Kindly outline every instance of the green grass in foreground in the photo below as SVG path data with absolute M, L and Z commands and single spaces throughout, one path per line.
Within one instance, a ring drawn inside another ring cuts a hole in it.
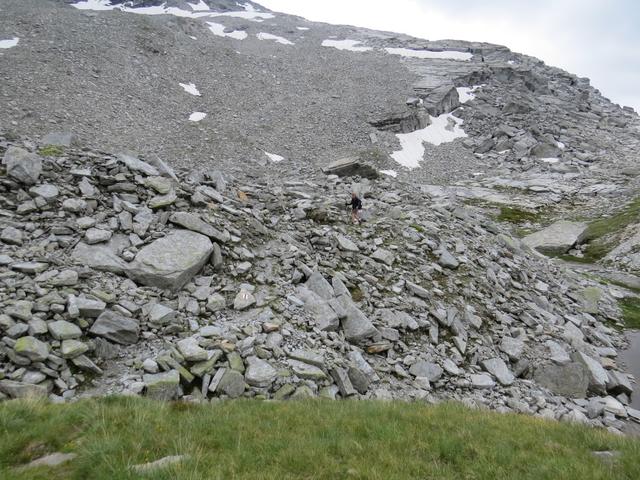
M 166 479 L 515 479 L 555 480 L 564 479 L 640 479 L 640 442 L 611 435 L 603 431 L 527 417 L 469 410 L 458 404 L 445 404 L 434 407 L 416 403 L 346 402 L 282 402 L 237 401 L 206 405 L 153 403 L 142 399 L 114 397 L 63 405 L 53 405 L 32 401 L 13 401 L 0 404 L 0 479 L 76 479 L 109 480 L 143 478 Z M 72 461 L 57 468 L 21 471 L 15 467 L 53 451 L 74 452 L 79 455 Z M 177 454 L 189 454 L 191 459 L 181 464 L 143 476 L 132 473 L 129 466 Z M 608 465 L 591 455 L 591 451 L 618 450 L 622 455 Z

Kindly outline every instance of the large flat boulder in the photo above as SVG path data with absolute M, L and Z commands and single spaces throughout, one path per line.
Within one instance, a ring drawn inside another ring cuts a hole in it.
M 127 276 L 141 284 L 176 291 L 186 284 L 205 265 L 213 251 L 213 245 L 208 237 L 199 233 L 187 230 L 177 230 L 155 241 L 141 249 L 126 271 Z
M 563 254 L 567 252 L 576 245 L 580 244 L 585 239 L 588 226 L 586 223 L 579 222 L 559 221 L 542 230 L 526 236 L 523 241 L 527 246 L 544 254 L 554 255 Z

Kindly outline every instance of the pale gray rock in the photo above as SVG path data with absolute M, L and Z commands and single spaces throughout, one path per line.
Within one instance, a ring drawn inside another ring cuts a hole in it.
M 339 317 L 336 312 L 327 301 L 321 298 L 320 296 L 304 287 L 298 287 L 297 294 L 304 303 L 304 309 L 313 317 L 316 327 L 323 331 L 334 331 L 338 329 L 340 324 Z
M 156 303 L 150 309 L 148 314 L 149 322 L 155 325 L 166 325 L 172 322 L 176 318 L 177 312 L 173 309 L 162 304 Z
M 116 234 L 107 243 L 103 244 L 91 245 L 81 242 L 78 243 L 72 252 L 71 257 L 76 264 L 90 267 L 97 270 L 122 274 L 129 266 L 119 255 L 124 249 L 130 245 L 128 238 L 124 235 Z
M 277 371 L 266 361 L 256 357 L 249 357 L 247 360 L 248 365 L 245 372 L 245 380 L 247 384 L 257 387 L 269 387 L 275 379 L 277 375 Z
M 415 363 L 409 368 L 409 373 L 415 377 L 422 377 L 426 378 L 431 382 L 435 382 L 440 379 L 443 373 L 443 369 L 437 364 L 432 362 L 428 362 L 423 360 L 420 360 Z
M 0 233 L 0 241 L 1 241 L 7 244 L 14 245 L 22 245 L 23 241 L 23 236 L 22 231 L 17 229 L 13 227 L 5 227 Z
M 42 160 L 40 156 L 36 154 L 14 146 L 10 146 L 4 154 L 2 162 L 6 169 L 8 176 L 21 183 L 29 185 L 36 183 L 42 171 Z
M 143 173 L 148 176 L 159 176 L 160 172 L 156 168 L 149 164 L 139 159 L 134 155 L 130 153 L 120 153 L 117 157 L 119 161 L 126 165 L 130 170 L 137 171 Z
M 197 362 L 206 361 L 208 357 L 207 351 L 201 347 L 196 338 L 191 337 L 183 339 L 177 342 L 177 346 L 180 353 L 186 361 L 193 362 Z
M 153 286 L 164 289 L 177 290 L 186 284 L 206 264 L 213 249 L 211 241 L 204 235 L 186 230 L 177 230 L 155 241 L 141 249 L 136 256 L 134 261 L 126 268 L 126 274 L 135 281 L 144 285 Z
M 440 249 L 440 254 L 438 260 L 438 264 L 446 268 L 453 269 L 457 269 L 460 263 L 446 248 L 442 247 Z
M 573 356 L 574 360 L 582 364 L 586 369 L 589 380 L 589 389 L 596 393 L 606 393 L 606 386 L 609 381 L 609 377 L 606 370 L 604 369 L 599 361 L 589 356 L 582 352 L 576 352 Z
M 549 358 L 554 362 L 560 365 L 563 365 L 571 362 L 571 358 L 565 349 L 558 343 L 552 340 L 545 341 L 545 345 L 549 350 L 550 354 Z
M 370 256 L 375 260 L 390 266 L 394 263 L 395 259 L 395 255 L 388 250 L 379 248 Z
M 131 470 L 132 470 L 138 474 L 146 475 L 151 472 L 155 472 L 159 470 L 165 469 L 170 466 L 178 464 L 182 462 L 189 457 L 186 455 L 173 455 L 171 456 L 167 456 L 155 461 L 131 466 Z
M 497 379 L 500 384 L 504 386 L 508 386 L 512 384 L 515 380 L 514 376 L 505 363 L 502 359 L 496 357 L 491 359 L 483 360 L 482 365 L 486 371 L 492 374 Z
M 406 281 L 405 285 L 408 290 L 414 295 L 421 298 L 426 299 L 430 299 L 431 296 L 428 291 L 424 288 L 420 286 L 409 281 Z
M 63 340 L 61 344 L 61 353 L 63 358 L 68 359 L 72 359 L 84 354 L 89 350 L 89 346 L 86 344 L 80 341 L 72 339 L 67 340 Z
M 77 457 L 77 453 L 66 453 L 56 452 L 36 459 L 19 468 L 22 470 L 26 470 L 34 468 L 44 467 L 53 468 L 73 460 Z
M 63 340 L 74 339 L 79 338 L 82 334 L 81 329 L 76 325 L 72 323 L 62 320 L 51 322 L 48 323 L 48 329 L 53 338 L 57 340 Z
M 196 215 L 185 212 L 175 212 L 169 217 L 169 221 L 184 228 L 207 236 L 221 243 L 227 243 L 230 239 L 230 235 L 226 232 L 222 232 L 205 222 Z
M 100 300 L 91 298 L 83 297 L 76 297 L 75 300 L 75 305 L 78 310 L 80 316 L 88 318 L 96 318 L 104 311 L 106 307 L 106 303 Z
M 352 384 L 347 371 L 342 368 L 337 367 L 332 369 L 330 373 L 339 389 L 340 393 L 343 398 L 347 398 L 351 396 L 356 395 L 357 393 Z
M 472 387 L 478 389 L 490 389 L 495 387 L 495 383 L 489 375 L 485 374 L 472 374 L 470 377 Z
M 320 297 L 325 300 L 331 300 L 335 295 L 334 290 L 330 283 L 318 272 L 316 270 L 309 278 L 305 284 L 306 288 L 307 288 L 316 294 Z
M 49 394 L 47 386 L 41 384 L 35 385 L 4 379 L 6 380 L 0 380 L 0 392 L 1 392 L 7 395 L 11 398 L 44 398 Z
M 86 201 L 82 199 L 76 198 L 69 198 L 63 201 L 62 206 L 63 210 L 73 213 L 83 213 L 88 209 L 88 205 Z
M 571 398 L 585 398 L 589 384 L 589 378 L 588 373 L 583 365 L 576 362 L 562 364 L 548 364 L 539 366 L 535 368 L 533 377 L 535 382 L 539 385 L 549 390 L 555 394 L 565 396 Z
M 138 321 L 132 318 L 123 316 L 111 311 L 105 311 L 98 317 L 89 330 L 94 335 L 99 336 L 116 343 L 125 344 L 134 344 L 138 342 L 139 326 Z
M 336 237 L 340 249 L 349 252 L 358 252 L 359 250 L 358 246 L 351 240 L 343 235 L 338 234 Z
M 526 236 L 522 241 L 529 247 L 545 254 L 563 254 L 567 252 L 576 245 L 580 244 L 584 240 L 588 225 L 585 223 L 579 222 L 559 221 L 542 230 Z
M 90 245 L 93 244 L 105 242 L 109 240 L 112 237 L 113 233 L 112 231 L 95 228 L 90 228 L 85 231 L 85 236 L 84 238 L 86 243 Z
M 244 377 L 240 372 L 230 369 L 226 369 L 219 382 L 216 391 L 220 391 L 231 398 L 238 398 L 243 394 L 246 388 L 246 385 Z
M 314 365 L 304 362 L 292 359 L 289 359 L 288 363 L 292 370 L 294 374 L 300 378 L 305 379 L 317 381 L 324 380 L 326 376 L 322 369 Z
M 14 351 L 19 355 L 29 359 L 34 362 L 41 362 L 46 360 L 49 355 L 50 348 L 48 344 L 43 342 L 32 336 L 19 337 L 14 346 Z
M 57 198 L 59 194 L 59 189 L 55 185 L 49 184 L 42 184 L 30 188 L 29 193 L 34 196 L 43 198 L 46 202 L 51 202 Z
M 362 311 L 358 309 L 351 299 L 343 296 L 338 299 L 344 309 L 346 316 L 341 322 L 342 328 L 346 339 L 351 342 L 358 343 L 380 334 L 373 324 Z
M 521 358 L 524 348 L 524 341 L 520 338 L 504 337 L 500 345 L 500 350 L 506 354 L 512 362 L 517 362 Z
M 256 299 L 252 293 L 243 289 L 239 291 L 234 300 L 234 310 L 244 310 L 248 308 L 256 303 Z
M 143 381 L 145 385 L 145 392 L 147 397 L 157 400 L 167 401 L 177 399 L 179 392 L 180 377 L 177 370 L 169 370 L 171 371 L 154 374 L 147 374 L 143 375 Z

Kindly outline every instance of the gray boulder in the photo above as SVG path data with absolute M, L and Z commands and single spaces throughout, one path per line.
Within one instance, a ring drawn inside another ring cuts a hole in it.
M 6 151 L 3 157 L 3 165 L 5 165 L 8 176 L 24 184 L 30 185 L 36 183 L 42 171 L 42 158 L 36 154 L 17 147 L 11 146 Z
M 534 381 L 539 385 L 549 390 L 555 394 L 573 398 L 585 398 L 589 384 L 589 377 L 587 371 L 581 363 L 574 362 L 563 364 L 549 364 L 540 366 L 534 370 Z
M 579 222 L 559 221 L 542 230 L 526 236 L 523 241 L 527 246 L 544 254 L 563 254 L 567 252 L 576 245 L 580 244 L 584 239 L 586 235 L 588 226 L 586 223 Z
M 146 396 L 156 400 L 167 401 L 178 398 L 180 377 L 177 370 L 170 370 L 172 371 L 154 374 L 147 374 L 143 375 L 143 380 L 145 387 Z
M 410 366 L 409 372 L 416 377 L 420 377 L 427 378 L 430 382 L 434 382 L 440 379 L 443 373 L 443 369 L 436 363 L 421 360 Z
M 512 384 L 516 379 L 502 359 L 496 357 L 496 358 L 489 359 L 482 361 L 482 365 L 486 371 L 492 374 L 497 379 L 500 384 L 504 386 L 508 386 Z
M 257 387 L 269 387 L 273 382 L 277 375 L 277 371 L 267 362 L 256 357 L 251 357 L 247 360 L 248 366 L 245 372 L 245 379 L 247 384 Z
M 95 335 L 102 337 L 119 344 L 133 344 L 137 343 L 139 326 L 138 321 L 132 318 L 123 316 L 111 311 L 105 311 L 99 316 L 91 327 L 90 332 Z
M 207 237 L 199 233 L 186 230 L 179 230 L 155 241 L 141 249 L 126 271 L 127 276 L 144 285 L 176 291 L 186 284 L 195 274 L 199 272 L 206 263 L 213 250 L 213 245 Z

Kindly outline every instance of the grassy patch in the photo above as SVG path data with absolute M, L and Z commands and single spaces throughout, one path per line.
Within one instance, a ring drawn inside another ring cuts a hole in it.
M 6 402 L 0 406 L 0 479 L 72 479 L 113 480 L 143 478 L 166 479 L 510 479 L 526 480 L 561 479 L 640 479 L 640 441 L 615 436 L 600 430 L 510 414 L 506 415 L 468 409 L 454 403 L 433 407 L 418 403 L 348 402 L 273 402 L 239 401 L 200 405 L 159 403 L 133 398 L 107 398 L 62 405 L 53 405 L 36 402 Z M 57 468 L 19 471 L 16 467 L 48 451 L 74 452 L 78 455 L 73 461 Z M 129 466 L 177 454 L 189 454 L 189 459 L 180 464 L 143 476 L 132 473 Z M 591 451 L 616 450 L 622 453 L 611 465 L 594 458 Z
M 38 151 L 38 152 L 41 156 L 54 157 L 58 157 L 64 155 L 64 150 L 62 147 L 54 145 L 46 145 L 48 146 L 41 147 Z
M 585 241 L 587 244 L 584 250 L 584 256 L 583 263 L 593 263 L 605 257 L 618 243 L 615 239 L 615 235 L 618 234 L 628 226 L 640 222 L 640 197 L 638 197 L 617 213 L 611 216 L 590 222 L 586 234 Z
M 500 207 L 500 212 L 496 218 L 498 221 L 512 223 L 516 224 L 529 223 L 538 223 L 541 219 L 541 213 L 533 212 L 517 208 L 511 207 L 506 207 L 502 206 L 504 207 Z
M 619 300 L 619 305 L 622 311 L 623 316 L 623 320 L 626 328 L 636 329 L 640 329 L 640 298 L 634 297 L 627 297 Z
M 418 232 L 420 233 L 424 233 L 425 231 L 425 229 L 421 226 L 417 224 L 411 224 L 410 227 L 414 229 Z

